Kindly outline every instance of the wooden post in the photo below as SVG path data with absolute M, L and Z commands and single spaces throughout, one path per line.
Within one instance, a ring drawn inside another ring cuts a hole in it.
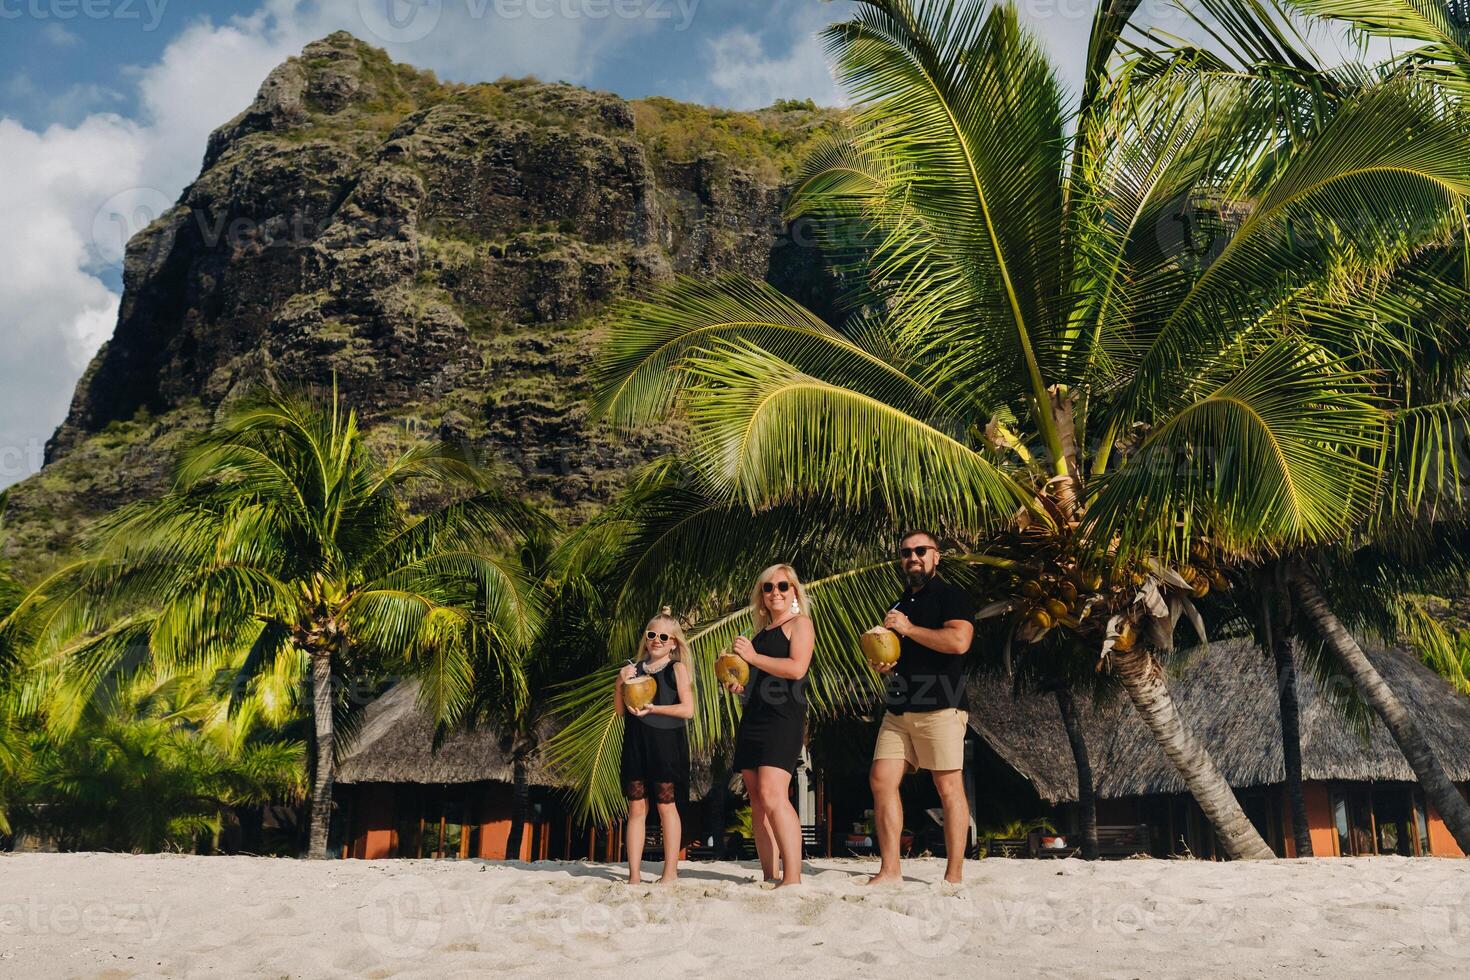
M 1368 811 L 1371 840 L 1371 854 L 1375 855 L 1379 855 L 1379 840 L 1377 832 L 1376 814 L 1374 805 L 1372 784 L 1370 784 L 1366 795 Z

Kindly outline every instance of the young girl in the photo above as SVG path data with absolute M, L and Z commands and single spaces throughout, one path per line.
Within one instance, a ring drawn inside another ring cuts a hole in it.
M 687 801 L 690 764 L 686 723 L 695 714 L 687 644 L 682 628 L 667 606 L 646 625 L 636 662 L 622 669 L 616 689 L 616 710 L 627 715 L 621 761 L 621 777 L 629 807 L 626 830 L 630 884 L 641 883 L 640 867 L 645 840 L 649 796 L 655 801 L 661 825 L 664 850 L 664 870 L 658 882 L 668 885 L 676 880 L 682 829 L 678 806 Z M 643 673 L 656 679 L 656 693 L 652 703 L 637 712 L 625 704 L 622 687 Z
M 802 848 L 800 819 L 790 800 L 789 791 L 803 745 L 806 711 L 805 679 L 813 653 L 815 636 L 806 598 L 794 568 L 783 563 L 766 569 L 758 578 L 750 596 L 756 633 L 753 639 L 737 637 L 732 650 L 752 666 L 748 685 L 727 685 L 734 693 L 750 692 L 740 721 L 732 767 L 741 771 L 752 807 L 752 823 L 764 878 L 780 887 L 800 884 Z

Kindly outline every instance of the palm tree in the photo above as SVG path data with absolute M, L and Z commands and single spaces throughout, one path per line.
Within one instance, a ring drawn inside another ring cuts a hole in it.
M 1105 5 L 1094 22 L 1081 112 L 1072 134 L 1052 67 L 1010 7 L 900 0 L 862 0 L 855 18 L 826 32 L 830 53 L 856 107 L 852 132 L 816 155 L 794 191 L 790 213 L 813 218 L 861 279 L 852 318 L 834 326 L 768 287 L 744 280 L 681 281 L 621 310 L 600 362 L 600 409 L 627 425 L 678 410 L 690 424 L 688 461 L 717 497 L 752 510 L 787 505 L 838 520 L 857 507 L 885 515 L 885 524 L 934 524 L 1010 575 L 992 583 L 991 597 L 1010 600 L 1011 636 L 1024 647 L 1058 629 L 1078 635 L 1115 675 L 1234 857 L 1270 857 L 1212 760 L 1176 714 L 1153 650 L 1168 650 L 1178 618 L 1199 619 L 1188 600 L 1231 581 L 1213 566 L 1330 539 L 1362 518 L 1379 488 L 1377 458 L 1388 424 L 1379 388 L 1333 349 L 1378 343 L 1396 313 L 1389 291 L 1372 290 L 1458 221 L 1470 182 L 1467 133 L 1431 90 L 1407 77 L 1331 99 L 1295 69 L 1266 76 L 1222 69 L 1206 56 L 1118 60 L 1113 53 L 1132 4 Z
M 20 772 L 27 755 L 26 745 L 21 731 L 19 706 L 14 696 L 21 663 L 21 650 L 15 634 L 0 628 L 0 836 L 12 833 L 8 814 L 14 805 L 14 792 L 20 781 Z M 21 586 L 11 575 L 4 553 L 6 543 L 4 521 L 9 495 L 8 491 L 0 494 L 0 622 L 4 622 L 19 603 L 23 594 Z
M 226 812 L 282 799 L 299 798 L 305 788 L 305 748 L 302 742 L 282 736 L 280 729 L 265 720 L 258 700 L 251 698 L 231 712 L 230 671 L 204 670 L 162 677 L 144 668 L 97 692 L 69 731 L 36 733 L 32 762 L 22 789 L 30 819 L 27 828 L 57 841 L 69 849 L 102 849 L 147 852 L 215 845 Z
M 1390 342 L 1366 347 L 1349 344 L 1345 354 L 1392 379 L 1387 461 L 1383 467 L 1383 481 L 1368 520 L 1345 529 L 1341 543 L 1349 552 L 1365 547 L 1379 561 L 1401 569 L 1405 538 L 1419 540 L 1421 578 L 1425 540 L 1434 540 L 1434 523 L 1465 518 L 1455 440 L 1470 412 L 1466 401 L 1464 224 L 1428 238 L 1403 288 L 1382 290 L 1402 311 L 1392 321 L 1409 325 Z M 1424 618 L 1413 595 L 1373 570 L 1371 590 L 1325 579 L 1324 572 L 1363 563 L 1304 550 L 1282 562 L 1287 586 L 1306 632 L 1338 661 L 1402 749 L 1432 805 L 1440 812 L 1461 848 L 1470 851 L 1470 806 L 1456 789 L 1415 721 L 1372 664 L 1337 611 L 1345 606 L 1332 600 L 1332 593 L 1344 589 L 1368 604 L 1349 618 L 1391 643 L 1406 632 L 1443 663 L 1446 637 Z M 1452 0 L 1286 0 L 1289 6 L 1306 14 L 1338 20 L 1364 35 L 1419 43 L 1397 53 L 1386 66 L 1393 76 L 1428 80 L 1462 111 L 1470 92 L 1470 8 Z M 1440 552 L 1429 575 L 1466 567 Z M 1463 589 L 1464 574 L 1448 588 Z
M 335 394 L 324 406 L 303 398 L 275 395 L 233 411 L 178 462 L 173 489 L 161 499 L 126 509 L 106 521 L 94 554 L 38 585 L 10 620 L 30 622 L 41 660 L 70 664 L 67 685 L 51 695 L 53 716 L 76 715 L 100 679 L 141 659 L 159 667 L 223 665 L 243 654 L 236 683 L 241 696 L 283 674 L 307 685 L 312 723 L 309 856 L 326 856 L 338 727 L 357 705 L 340 678 L 366 678 L 369 696 L 386 680 L 409 675 L 420 678 L 422 706 L 441 723 L 457 722 L 469 704 L 477 677 L 526 697 L 518 661 L 540 618 L 534 591 L 510 547 L 545 523 L 532 508 L 497 490 L 482 470 L 446 445 L 421 445 L 384 462 L 370 451 L 356 417 Z M 409 514 L 409 493 L 422 490 L 455 501 L 420 519 Z

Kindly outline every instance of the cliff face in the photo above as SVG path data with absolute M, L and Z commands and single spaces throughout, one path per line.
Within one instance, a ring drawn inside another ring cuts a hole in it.
M 831 277 L 814 251 L 790 242 L 779 219 L 783 182 L 806 148 L 836 117 L 808 105 L 785 104 L 756 113 L 726 113 L 659 99 L 630 103 L 611 95 L 529 80 L 470 86 L 446 85 L 340 32 L 312 45 L 270 74 L 250 108 L 212 134 L 201 174 L 172 209 L 130 241 L 124 267 L 124 294 L 117 330 L 78 386 L 68 418 L 48 447 L 47 467 L 13 493 L 10 548 L 27 568 L 71 547 L 84 525 L 119 504 L 162 489 L 169 451 L 209 422 L 222 405 L 265 379 L 302 386 L 338 383 L 387 445 L 436 435 L 465 442 L 533 496 L 576 521 L 609 497 L 634 465 L 669 448 L 674 433 L 663 429 L 620 438 L 587 418 L 583 375 L 597 340 L 597 316 L 611 300 L 682 273 L 705 275 L 736 271 L 767 278 L 821 306 Z

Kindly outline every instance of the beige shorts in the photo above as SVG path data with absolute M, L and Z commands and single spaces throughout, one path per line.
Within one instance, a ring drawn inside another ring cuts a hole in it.
M 950 708 L 927 712 L 885 713 L 877 737 L 873 759 L 903 759 L 910 771 L 921 769 L 943 771 L 963 769 L 964 760 L 964 743 L 968 719 L 967 711 Z

